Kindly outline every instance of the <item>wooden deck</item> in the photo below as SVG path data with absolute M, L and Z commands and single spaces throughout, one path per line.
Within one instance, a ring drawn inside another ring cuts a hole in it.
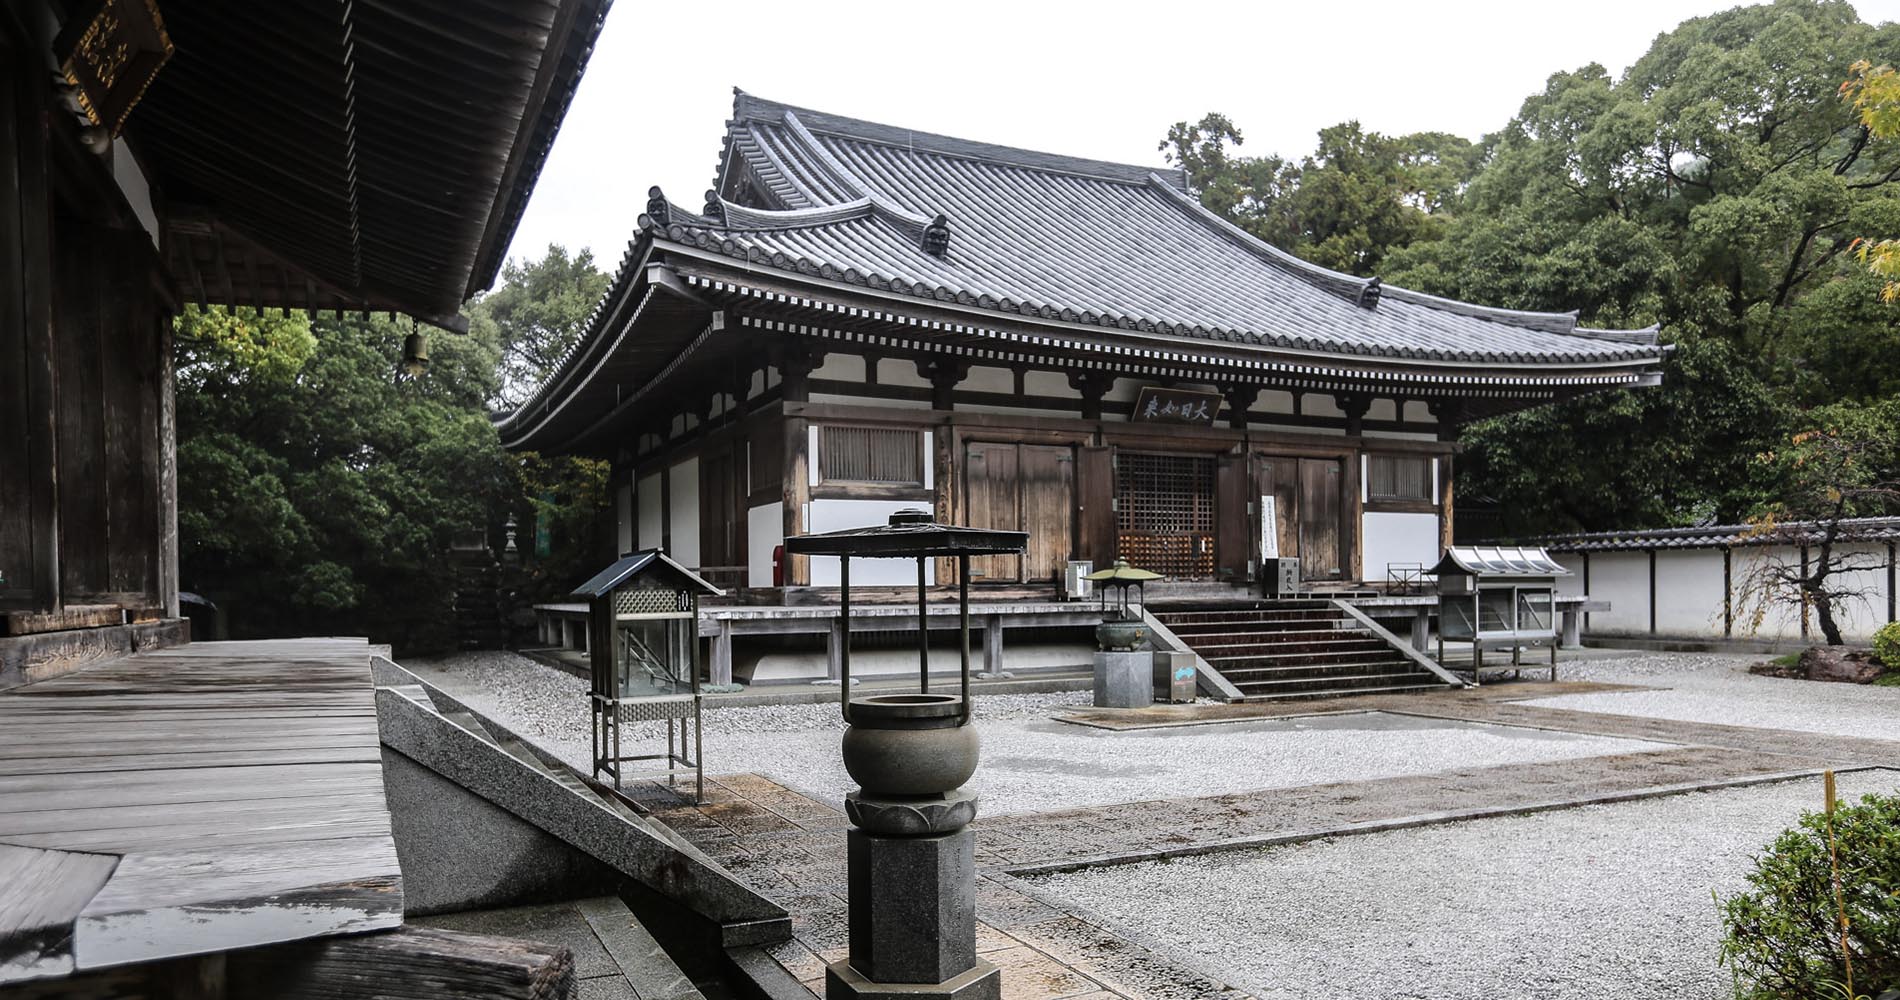
M 369 646 L 359 638 L 197 644 L 130 656 L 0 694 L 0 983 L 123 964 L 400 925 L 402 913 L 401 880 L 383 785 Z

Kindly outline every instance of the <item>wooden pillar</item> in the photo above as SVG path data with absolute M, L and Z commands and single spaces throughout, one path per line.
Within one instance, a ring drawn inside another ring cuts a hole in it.
M 1430 618 L 1431 610 L 1427 607 L 1419 607 L 1414 610 L 1411 626 L 1410 642 L 1414 650 L 1421 653 L 1427 653 L 1430 646 Z
M 783 473 L 782 496 L 784 537 L 790 538 L 806 533 L 805 507 L 809 499 L 809 462 L 816 459 L 808 454 L 809 422 L 803 415 L 803 405 L 809 401 L 809 375 L 822 363 L 823 353 L 812 351 L 802 345 L 795 345 L 783 354 L 779 360 L 781 394 L 785 409 L 783 425 Z M 786 553 L 783 560 L 784 586 L 809 586 L 809 556 Z
M 1364 581 L 1363 552 L 1363 529 L 1364 505 L 1362 485 L 1363 452 L 1355 450 L 1344 457 L 1341 512 L 1341 536 L 1344 564 L 1342 575 L 1346 579 Z
M 1453 486 L 1454 464 L 1454 455 L 1446 454 L 1437 458 L 1438 477 L 1439 545 L 1441 553 L 1448 550 L 1454 544 L 1455 532 L 1455 499 Z
M 954 404 L 954 388 L 967 376 L 970 366 L 966 363 L 950 359 L 916 362 L 919 376 L 928 380 L 932 387 L 932 408 L 941 411 L 953 410 Z
M 1584 551 L 1582 555 L 1583 567 L 1583 583 L 1584 595 L 1587 599 L 1590 595 L 1591 581 L 1591 563 L 1589 551 Z M 1587 632 L 1590 628 L 1590 614 L 1586 611 L 1583 615 L 1583 630 Z
M 1349 437 L 1355 438 L 1363 436 L 1363 420 L 1369 410 L 1371 397 L 1357 394 L 1340 394 L 1337 400 L 1339 406 L 1346 416 L 1345 434 Z
M 993 676 L 1003 671 L 1003 632 L 1000 615 L 988 615 L 984 620 L 984 674 Z
M 1656 609 L 1657 599 L 1656 574 L 1656 550 L 1652 548 L 1647 550 L 1648 562 L 1648 605 L 1649 633 L 1653 636 L 1657 631 L 1657 613 Z
M 1886 577 L 1887 589 L 1887 616 L 1890 623 L 1896 620 L 1896 595 L 1895 591 L 1896 577 L 1896 543 L 1890 541 L 1887 545 L 1887 572 Z
M 1248 410 L 1258 397 L 1260 390 L 1255 386 L 1234 385 L 1223 388 L 1222 393 L 1228 409 L 1228 419 L 1230 427 L 1244 431 L 1248 425 Z
M 1723 598 L 1723 612 L 1724 638 L 1731 638 L 1733 631 L 1733 594 L 1732 571 L 1732 547 L 1725 546 L 1722 552 L 1724 593 Z
M 843 649 L 846 639 L 844 618 L 834 616 L 829 622 L 827 637 L 827 678 L 835 683 L 842 680 Z
M 713 685 L 728 686 L 732 684 L 733 650 L 733 636 L 729 622 L 718 623 L 718 630 L 711 635 L 711 659 L 709 667 L 709 682 Z
M 1083 420 L 1101 420 L 1103 399 L 1107 391 L 1112 387 L 1114 380 L 1112 375 L 1101 372 L 1070 372 L 1068 376 L 1069 385 L 1082 395 L 1081 416 Z
M 26 366 L 25 376 L 27 477 L 31 509 L 30 537 L 32 602 L 37 610 L 57 611 L 62 607 L 56 406 L 57 368 L 52 306 L 53 281 L 52 198 L 48 170 L 49 118 L 53 104 L 42 72 L 15 72 L 15 64 L 8 64 L 0 72 L 12 75 L 11 86 L 0 88 L 0 100 L 14 99 L 0 109 L 18 140 L 17 205 L 0 206 L 0 235 L 7 235 L 5 218 L 17 210 L 22 312 Z

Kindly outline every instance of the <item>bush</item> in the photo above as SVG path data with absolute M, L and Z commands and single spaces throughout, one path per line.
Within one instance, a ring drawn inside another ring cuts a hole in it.
M 1889 671 L 1900 671 L 1900 621 L 1888 623 L 1875 632 L 1873 639 L 1873 648 L 1876 659 Z
M 1720 902 L 1725 932 L 1720 959 L 1736 972 L 1741 995 L 1755 1000 L 1800 1000 L 1841 995 L 1846 975 L 1841 953 L 1837 907 L 1833 891 L 1825 814 L 1805 813 L 1795 828 L 1784 831 L 1755 862 L 1749 890 Z M 1858 804 L 1843 804 L 1835 810 L 1834 825 L 1853 962 L 1854 994 L 1874 997 L 1900 987 L 1900 797 L 1868 795 Z

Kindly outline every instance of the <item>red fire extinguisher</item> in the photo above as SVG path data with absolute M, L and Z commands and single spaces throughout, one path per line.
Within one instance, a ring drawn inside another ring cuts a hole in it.
M 780 544 L 775 546 L 772 551 L 772 587 L 784 587 L 784 546 Z

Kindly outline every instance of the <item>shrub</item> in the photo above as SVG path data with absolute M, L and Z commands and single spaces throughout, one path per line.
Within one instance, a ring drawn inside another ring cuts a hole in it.
M 1875 632 L 1873 639 L 1873 648 L 1876 659 L 1889 671 L 1900 671 L 1900 621 L 1888 623 Z
M 1725 933 L 1720 959 L 1735 971 L 1743 996 L 1756 1000 L 1796 1000 L 1839 995 L 1846 980 L 1824 813 L 1804 813 L 1797 826 L 1782 833 L 1756 861 L 1748 878 L 1750 889 L 1720 902 Z M 1849 920 L 1849 942 L 1855 995 L 1877 996 L 1900 986 L 1900 796 L 1867 795 L 1859 804 L 1842 804 L 1833 816 L 1843 896 Z

